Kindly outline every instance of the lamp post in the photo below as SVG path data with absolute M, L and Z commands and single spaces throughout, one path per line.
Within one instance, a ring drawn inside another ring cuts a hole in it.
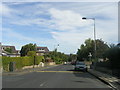
M 57 49 L 59 49 L 57 48 L 61 45 L 58 44 L 56 45 L 54 45 L 54 50 Z M 57 46 L 58 47 L 56 47 L 56 46 Z
M 90 18 L 82 17 L 84 18 L 81 18 L 85 20 L 90 19 L 94 21 L 94 43 L 95 47 L 94 45 L 94 51 L 95 57 L 94 57 L 96 61 L 96 36 L 95 23 L 95 18 Z

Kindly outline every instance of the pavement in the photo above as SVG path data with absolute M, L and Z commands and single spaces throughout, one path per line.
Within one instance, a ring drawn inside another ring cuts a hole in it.
M 115 77 L 101 72 L 91 69 L 89 69 L 88 72 L 98 78 L 98 79 L 112 87 L 114 90 L 120 90 L 120 79 L 119 79 Z
M 42 67 L 31 68 L 19 70 L 11 72 L 4 72 L 6 71 L 2 72 L 2 75 L 20 75 L 29 73 L 34 72 L 41 70 L 48 69 L 49 68 L 59 66 L 57 65 L 50 65 Z

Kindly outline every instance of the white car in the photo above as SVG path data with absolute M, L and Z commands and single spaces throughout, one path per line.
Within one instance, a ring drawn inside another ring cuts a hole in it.
M 76 62 L 74 69 L 77 70 L 87 71 L 87 67 L 84 62 Z

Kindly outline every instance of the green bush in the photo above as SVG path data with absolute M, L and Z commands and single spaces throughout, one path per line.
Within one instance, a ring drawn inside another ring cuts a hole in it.
M 2 62 L 3 68 L 5 71 L 8 71 L 8 64 L 11 62 L 15 62 L 16 69 L 20 69 L 25 66 L 29 66 L 34 64 L 34 58 L 35 57 L 7 57 L 3 56 L 2 58 Z M 35 61 L 36 59 L 36 63 L 35 64 L 38 65 L 40 61 L 43 61 L 41 60 L 45 58 L 42 56 L 36 56 Z
M 41 61 L 45 58 L 42 56 L 36 56 L 36 65 L 37 65 L 41 62 L 43 62 Z

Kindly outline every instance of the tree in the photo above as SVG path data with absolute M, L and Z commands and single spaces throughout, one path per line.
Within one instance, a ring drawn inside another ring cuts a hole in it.
M 94 49 L 95 51 L 94 47 L 95 49 L 95 41 L 91 39 L 87 39 L 86 41 L 85 39 L 84 45 L 83 43 L 80 47 L 80 49 L 78 49 L 77 54 L 77 60 L 83 61 L 83 60 L 87 59 L 88 61 L 89 56 L 88 56 L 90 52 L 92 54 L 92 58 L 94 58 L 95 55 L 94 51 L 95 53 Z M 103 57 L 103 53 L 107 50 L 108 50 L 109 46 L 101 39 L 97 39 L 96 42 L 96 53 L 97 51 L 96 56 L 98 58 L 102 58 Z
M 28 51 L 27 56 L 36 56 L 36 52 L 34 51 Z
M 77 60 L 82 61 L 85 59 L 86 59 L 90 58 L 88 56 L 90 52 L 93 56 L 94 48 L 94 40 L 88 39 L 86 41 L 85 39 L 84 45 L 83 43 L 80 47 L 80 49 L 78 49 L 77 54 Z
M 63 62 L 68 61 L 68 55 L 63 54 L 65 53 L 57 52 L 57 49 L 55 49 L 55 50 L 45 55 L 45 57 L 49 57 L 50 58 L 55 62 L 57 63 L 55 64 L 59 64 Z
M 96 42 L 97 50 L 97 55 L 95 55 L 99 58 L 103 58 L 103 56 L 104 52 L 108 50 L 109 48 L 109 47 L 102 39 L 98 39 Z
M 23 46 L 22 47 L 20 52 L 21 54 L 21 56 L 26 56 L 29 51 L 36 51 L 36 44 L 35 44 L 29 43 L 31 44 L 27 44 Z
M 68 58 L 68 61 L 72 62 L 70 61 L 76 61 L 76 54 L 70 54 Z

